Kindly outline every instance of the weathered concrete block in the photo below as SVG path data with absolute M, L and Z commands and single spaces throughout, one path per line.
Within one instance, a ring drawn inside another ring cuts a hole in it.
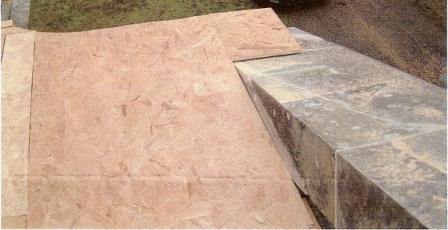
M 299 176 L 302 181 L 299 185 L 302 185 L 305 193 L 310 195 L 312 202 L 317 205 L 325 216 L 333 222 L 335 217 L 335 206 L 334 201 L 335 197 L 334 188 L 334 150 L 328 145 L 307 126 L 301 120 L 294 118 L 291 114 L 283 105 L 278 103 L 274 98 L 255 83 L 254 88 L 255 94 L 259 97 L 263 105 L 267 110 L 273 122 L 279 136 L 283 141 L 288 150 L 291 154 L 296 164 Z
M 317 49 L 322 49 L 338 47 L 337 45 L 331 42 L 325 40 L 319 37 L 303 31 L 298 29 L 294 27 L 289 27 L 288 29 L 292 35 L 301 46 L 306 48 L 305 52 L 308 52 Z
M 28 27 L 29 16 L 30 4 L 30 0 L 13 0 L 12 5 L 10 18 L 13 20 L 14 24 L 15 25 L 19 27 L 26 28 Z
M 419 228 L 423 227 L 436 228 L 446 226 L 446 182 L 446 137 L 446 130 L 418 135 L 405 139 L 398 139 L 382 144 L 338 152 L 337 157 L 337 189 L 339 206 L 337 210 L 338 218 L 337 227 L 351 228 L 359 226 L 371 228 L 380 228 L 386 226 L 392 228 L 399 228 L 405 226 L 409 228 Z
M 252 84 L 252 92 L 262 100 L 262 104 L 269 113 L 276 130 L 295 161 L 299 175 L 311 200 L 335 227 L 437 227 L 446 228 L 446 169 L 436 162 L 446 163 L 446 90 L 415 78 L 401 71 L 348 49 L 338 46 L 296 29 L 291 29 L 297 38 L 303 41 L 304 54 L 302 54 L 255 60 L 235 63 L 246 84 Z M 421 187 L 431 186 L 431 192 L 418 198 L 414 196 L 425 192 L 412 186 Z M 437 146 L 432 148 L 424 148 L 432 145 Z

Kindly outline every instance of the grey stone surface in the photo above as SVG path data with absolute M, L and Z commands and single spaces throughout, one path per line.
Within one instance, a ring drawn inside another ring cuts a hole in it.
M 447 86 L 447 74 L 446 73 L 440 76 L 440 81 L 442 82 L 444 87 L 446 88 Z
M 387 82 L 394 83 L 398 85 L 405 81 L 409 81 L 409 75 L 399 70 L 363 55 L 343 47 L 337 46 L 329 48 L 309 51 L 305 45 L 304 47 L 305 52 L 301 54 L 262 59 L 239 62 L 236 64 L 239 70 L 251 75 L 253 80 L 268 90 L 274 91 L 279 87 L 281 91 L 271 93 L 275 96 L 285 96 L 279 99 L 283 102 L 293 101 L 337 91 Z M 417 79 L 412 80 L 418 84 L 425 84 L 427 83 Z M 290 90 L 284 91 L 287 86 Z
M 336 225 L 340 228 L 403 228 L 425 228 L 420 222 L 389 196 L 379 187 L 374 184 L 360 172 L 353 168 L 351 164 L 345 161 L 337 155 L 338 172 L 337 173 L 338 178 L 337 185 L 338 194 L 337 211 L 338 218 Z
M 288 29 L 292 35 L 302 47 L 306 49 L 305 52 L 309 52 L 314 50 L 318 50 L 337 47 L 337 45 L 331 42 L 329 42 L 317 36 L 308 33 L 298 29 L 294 27 L 289 27 Z
M 319 207 L 320 210 L 331 223 L 335 223 L 335 193 L 334 172 L 335 168 L 334 151 L 321 137 L 317 136 L 315 132 L 298 119 L 292 116 L 290 112 L 286 110 L 284 106 L 280 104 L 269 94 L 256 84 L 254 84 L 254 89 L 253 93 L 259 97 L 262 104 L 268 112 L 280 138 L 293 158 L 299 175 L 301 180 L 300 184 L 304 187 L 306 193 L 314 204 Z
M 346 228 L 356 227 L 362 224 L 363 227 L 378 228 L 383 226 L 394 227 L 421 227 L 438 228 L 446 226 L 446 192 L 446 168 L 446 130 L 413 136 L 403 139 L 396 139 L 390 142 L 369 147 L 337 152 L 337 177 L 338 201 L 339 207 L 338 212 L 338 226 Z M 377 222 L 378 218 L 384 222 Z M 360 199 L 351 199 L 356 196 Z
M 446 100 L 443 96 L 445 91 L 439 87 L 408 79 L 400 84 L 386 82 L 344 90 L 291 102 L 284 103 L 284 107 L 300 120 L 304 122 L 315 130 L 317 134 L 323 138 L 336 150 L 350 148 L 373 143 L 388 141 L 409 135 L 438 130 L 446 128 Z
M 312 202 L 316 205 L 329 221 L 337 227 L 400 227 L 404 228 L 417 227 L 446 228 L 446 109 L 446 90 L 413 77 L 406 73 L 348 49 L 339 46 L 297 29 L 289 28 L 296 39 L 300 40 L 305 52 L 301 54 L 239 62 L 235 64 L 246 85 L 253 85 L 251 94 L 256 94 L 269 114 L 278 134 L 293 157 L 302 182 Z
M 2 0 L 1 5 L 1 20 L 3 21 L 8 20 L 10 19 L 10 15 L 11 11 L 12 0 Z
M 13 0 L 12 5 L 11 12 L 11 16 L 10 16 L 13 21 L 14 25 L 19 27 L 26 28 L 28 27 L 29 14 L 30 6 L 30 0 Z
M 268 131 L 271 138 L 276 149 L 283 161 L 287 169 L 289 174 L 296 185 L 304 194 L 308 195 L 308 192 L 303 182 L 303 178 L 298 171 L 295 166 L 295 162 L 290 153 L 291 150 L 283 142 L 284 138 L 289 137 L 286 135 L 279 136 L 283 133 L 276 132 L 275 127 L 279 125 L 274 124 L 272 119 L 270 119 L 270 111 L 267 111 L 268 106 L 263 106 L 268 100 L 265 98 L 259 98 L 269 95 L 255 93 L 254 85 L 248 79 L 244 79 L 243 75 L 243 81 L 247 83 L 245 86 L 250 94 L 249 94 L 265 126 Z

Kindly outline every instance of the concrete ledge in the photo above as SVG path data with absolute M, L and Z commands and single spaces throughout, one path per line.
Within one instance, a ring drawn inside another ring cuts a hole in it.
M 293 158 L 302 184 L 312 201 L 336 228 L 392 227 L 410 228 L 415 227 L 446 228 L 446 90 L 423 81 L 385 64 L 292 27 L 291 32 L 304 48 L 303 54 L 238 62 L 236 66 L 253 98 L 259 98 L 261 108 L 267 111 L 278 135 Z
M 6 21 L 11 20 L 15 26 L 19 27 L 26 28 L 28 27 L 29 15 L 30 5 L 30 1 L 28 0 L 2 0 L 1 10 L 2 16 L 1 21 L 2 19 L 2 24 Z M 2 27 L 3 29 L 3 24 Z
M 10 17 L 14 24 L 16 26 L 24 28 L 28 28 L 29 15 L 30 5 L 30 0 L 12 0 L 12 5 L 10 15 Z

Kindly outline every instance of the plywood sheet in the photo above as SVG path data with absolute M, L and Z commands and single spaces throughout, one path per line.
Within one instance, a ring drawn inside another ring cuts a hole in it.
M 270 178 L 257 180 L 244 178 L 239 179 L 203 178 L 188 179 L 181 177 L 130 177 L 113 178 L 99 177 L 80 178 L 72 177 L 53 177 L 45 179 L 35 178 L 30 181 L 31 194 L 29 199 L 34 201 L 30 207 L 34 217 L 30 219 L 29 226 L 50 227 L 101 228 L 239 228 L 300 227 L 304 228 L 317 226 L 310 225 L 309 218 L 299 213 L 295 206 L 297 199 L 289 194 L 296 192 L 288 180 Z
M 2 30 L 4 28 L 13 26 L 13 24 L 12 20 L 4 20 L 6 21 L 1 21 L 1 26 Z
M 34 32 L 8 35 L 4 53 L 4 58 L 2 64 L 2 169 L 2 219 L 11 220 L 18 216 L 22 216 L 27 214 L 27 184 L 29 136 L 30 120 L 30 106 L 33 62 L 34 40 L 35 36 Z
M 1 29 L 1 55 L 3 59 L 3 55 L 5 40 L 6 36 L 10 34 L 22 33 L 27 32 L 32 32 L 29 30 L 18 27 L 11 26 L 4 28 Z
M 22 215 L 20 216 L 12 216 L 2 217 L 2 229 L 22 229 L 26 228 L 26 215 Z
M 213 14 L 206 16 L 213 22 L 219 37 L 223 43 L 229 56 L 234 61 L 244 60 L 258 58 L 299 53 L 303 52 L 301 46 L 296 42 L 287 29 L 271 8 L 237 11 Z
M 78 33 L 57 34 L 37 33 L 32 97 L 31 142 L 29 158 L 28 227 L 194 227 L 254 227 L 304 228 L 317 226 L 294 187 L 265 130 L 261 121 L 212 24 L 198 17 L 186 19 L 143 24 Z

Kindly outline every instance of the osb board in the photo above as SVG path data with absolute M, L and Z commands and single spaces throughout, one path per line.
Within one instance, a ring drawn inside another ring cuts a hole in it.
M 4 20 L 6 21 L 1 21 L 1 26 L 2 30 L 4 28 L 13 26 L 13 24 L 12 20 Z
M 23 215 L 19 216 L 15 216 L 9 217 L 11 216 L 3 217 L 2 218 L 2 229 L 22 229 L 26 228 L 27 224 L 26 223 L 26 215 Z
M 212 14 L 208 16 L 213 22 L 219 37 L 222 41 L 227 52 L 233 61 L 237 61 L 258 58 L 299 53 L 303 51 L 299 44 L 296 42 L 287 29 L 271 8 L 237 11 L 222 13 Z
M 59 34 L 37 33 L 32 99 L 30 151 L 29 156 L 28 227 L 122 227 L 177 227 L 242 228 L 251 227 L 304 228 L 317 226 L 294 187 L 265 130 L 261 121 L 212 24 L 200 17 L 136 25 L 77 33 Z
M 6 40 L 7 44 L 4 51 L 4 58 L 2 64 L 2 169 L 2 219 L 9 220 L 8 223 L 13 223 L 17 216 L 27 215 L 27 174 L 30 120 L 30 106 L 33 62 L 34 40 L 35 36 L 34 32 L 9 35 Z
M 19 27 L 15 27 L 11 26 L 11 27 L 2 28 L 1 31 L 1 56 L 3 59 L 3 55 L 5 40 L 6 36 L 10 34 L 15 34 L 19 33 L 30 32 L 30 30 L 24 29 Z

